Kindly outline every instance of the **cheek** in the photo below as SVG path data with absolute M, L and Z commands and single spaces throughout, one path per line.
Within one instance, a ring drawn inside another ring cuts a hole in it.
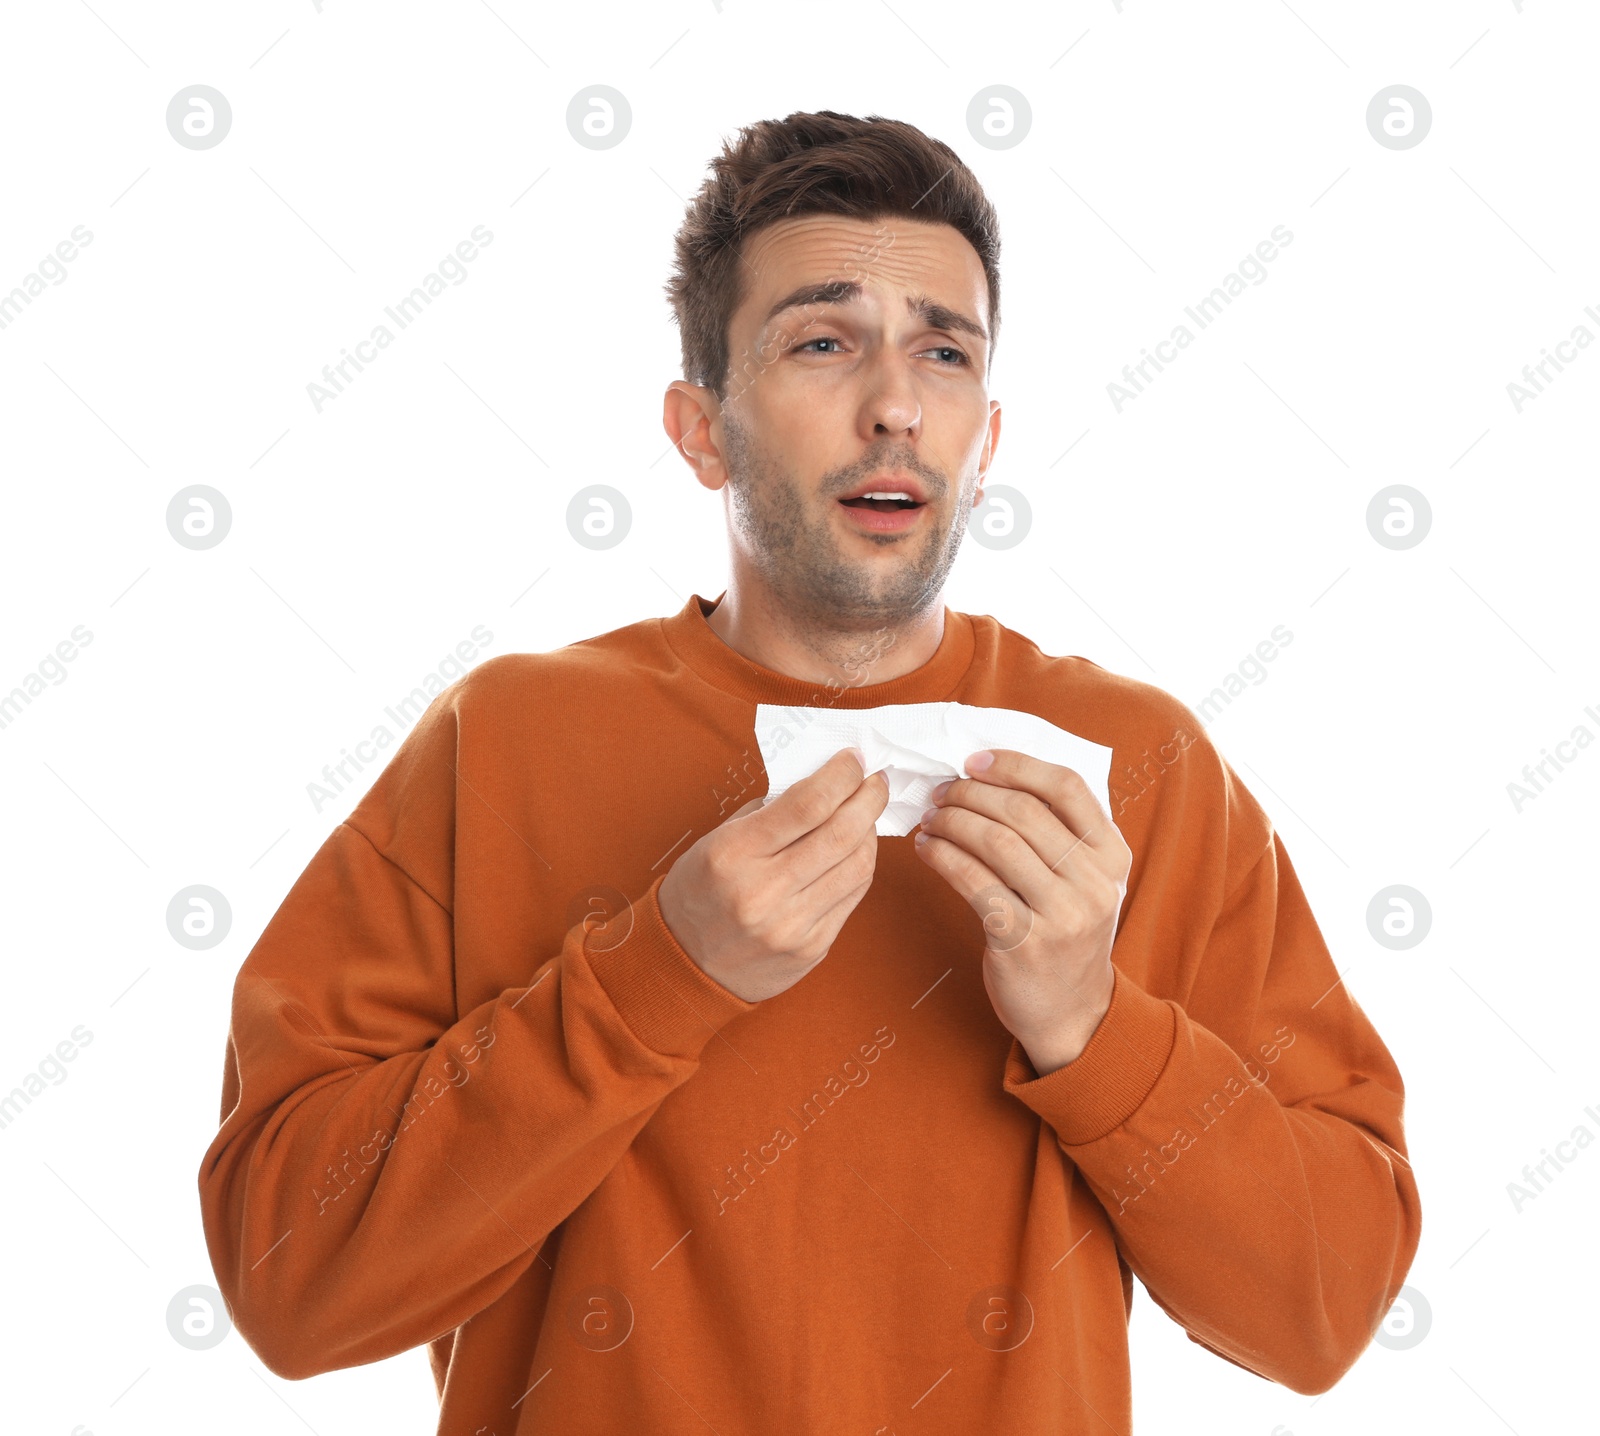
M 747 426 L 754 449 L 767 456 L 781 471 L 802 475 L 816 475 L 837 464 L 836 455 L 848 445 L 855 427 L 847 415 L 835 412 L 838 407 L 832 398 L 811 386 L 793 385 L 784 390 L 776 378 L 768 387 L 763 405 L 753 405 Z
M 929 438 L 940 441 L 947 452 L 965 451 L 986 439 L 990 418 L 990 396 L 981 380 L 981 369 L 974 364 L 958 373 L 945 370 L 930 371 L 921 395 Z
M 837 393 L 830 392 L 830 385 L 813 382 L 814 377 L 787 368 L 783 359 L 761 376 L 747 402 L 746 425 L 758 446 L 768 453 L 796 456 L 826 445 L 835 429 L 831 419 L 841 406 Z
M 989 400 L 981 395 L 973 403 L 962 411 L 962 436 L 966 441 L 966 464 L 976 472 L 984 456 L 984 447 L 989 441 Z

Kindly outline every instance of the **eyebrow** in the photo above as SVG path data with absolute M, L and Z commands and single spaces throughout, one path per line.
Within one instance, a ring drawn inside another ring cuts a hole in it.
M 763 320 L 763 328 L 781 313 L 793 308 L 858 302 L 863 296 L 863 286 L 859 281 L 831 280 L 804 284 L 782 298 L 770 308 Z M 987 343 L 988 334 L 984 326 L 964 313 L 936 301 L 923 293 L 907 297 L 907 312 L 930 327 L 968 334 Z

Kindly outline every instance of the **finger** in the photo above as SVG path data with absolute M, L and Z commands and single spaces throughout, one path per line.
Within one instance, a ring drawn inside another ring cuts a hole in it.
M 1027 940 L 1035 924 L 1035 913 L 1023 897 L 1002 881 L 981 861 L 955 843 L 936 836 L 915 847 L 920 857 L 936 869 L 976 912 L 983 926 L 986 947 L 992 951 L 1007 952 L 1014 950 Z
M 1060 910 L 1073 882 L 1086 880 L 1075 874 L 1071 880 L 1054 874 L 1026 839 L 1007 825 L 961 806 L 941 806 L 921 831 L 931 834 L 930 843 L 943 840 L 966 860 L 950 856 L 950 863 L 975 885 L 970 890 L 958 888 L 968 900 L 980 885 L 997 881 L 1012 889 L 1034 910 L 1048 918 Z M 1098 874 L 1089 873 L 1086 881 L 1100 881 Z
M 1006 886 L 995 872 L 979 858 L 958 843 L 931 833 L 925 842 L 917 843 L 915 849 L 920 858 L 937 872 L 968 904 L 980 905 L 986 894 L 998 891 Z
M 961 808 L 981 815 L 1012 830 L 1024 839 L 1044 864 L 1059 876 L 1083 881 L 1099 870 L 1100 853 L 1075 834 L 1046 803 L 1029 791 L 986 783 L 973 779 L 956 779 L 935 803 L 939 810 Z M 947 838 L 956 836 L 954 828 L 941 830 Z
M 873 875 L 869 874 L 867 879 L 854 885 L 816 920 L 803 941 L 809 943 L 825 937 L 830 946 L 844 924 L 870 888 Z
M 987 784 L 1027 792 L 1047 804 L 1058 819 L 1087 846 L 1098 851 L 1115 852 L 1124 841 L 1100 799 L 1080 773 L 1062 765 L 1050 763 L 1015 750 L 993 749 L 994 763 L 959 782 Z M 1052 854 L 1045 861 L 1055 861 Z
M 759 796 L 748 801 L 728 816 L 724 821 L 730 823 L 760 809 L 766 801 L 765 796 Z
M 847 748 L 835 754 L 813 773 L 795 783 L 762 807 L 749 826 L 749 836 L 758 844 L 754 851 L 769 855 L 777 853 L 826 822 L 860 787 L 863 781 L 862 767 L 853 749 Z
M 864 780 L 827 821 L 798 841 L 780 855 L 785 879 L 793 890 L 801 890 L 824 877 L 866 840 L 876 843 L 875 823 L 887 806 L 889 790 L 887 777 L 880 772 Z

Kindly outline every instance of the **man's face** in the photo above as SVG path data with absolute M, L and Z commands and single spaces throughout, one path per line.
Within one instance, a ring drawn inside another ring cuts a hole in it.
M 744 244 L 744 296 L 729 325 L 730 369 L 724 403 L 711 402 L 710 438 L 719 453 L 699 470 L 708 487 L 728 486 L 732 540 L 781 613 L 812 626 L 853 629 L 919 618 L 938 597 L 964 536 L 976 486 L 999 438 L 999 405 L 987 398 L 988 314 L 986 277 L 975 249 L 951 226 L 895 218 L 873 221 L 812 214 L 766 226 Z M 863 491 L 915 490 L 920 506 L 886 514 L 840 501 Z

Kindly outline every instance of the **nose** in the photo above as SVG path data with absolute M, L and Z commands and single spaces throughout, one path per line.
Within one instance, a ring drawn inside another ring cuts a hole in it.
M 885 347 L 872 356 L 864 357 L 857 371 L 862 388 L 859 428 L 863 440 L 914 438 L 921 432 L 922 413 L 916 375 L 906 357 Z

